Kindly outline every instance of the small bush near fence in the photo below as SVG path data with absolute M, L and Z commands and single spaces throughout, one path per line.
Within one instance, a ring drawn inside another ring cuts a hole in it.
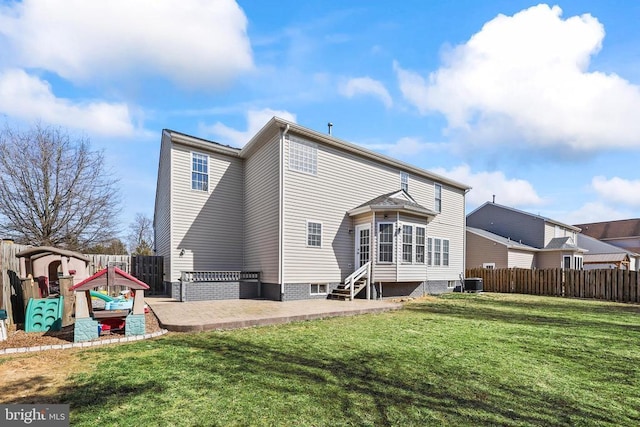
M 466 270 L 466 277 L 477 277 L 483 279 L 483 290 L 490 292 L 513 293 L 598 299 L 610 301 L 640 303 L 640 274 L 636 271 L 612 269 L 590 270 L 536 269 L 492 269 L 476 268 Z

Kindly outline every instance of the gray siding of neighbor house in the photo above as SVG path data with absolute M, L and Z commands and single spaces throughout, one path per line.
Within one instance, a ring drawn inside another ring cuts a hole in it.
M 537 255 L 537 268 L 542 269 L 553 269 L 562 268 L 562 263 L 563 259 L 561 251 L 550 251 L 548 252 L 539 252 Z
M 471 232 L 467 232 L 467 260 L 466 264 L 467 268 L 482 268 L 484 263 L 495 263 L 495 268 L 500 269 L 509 268 L 509 259 L 507 247 L 504 245 L 483 237 Z
M 482 229 L 512 240 L 537 248 L 542 248 L 545 244 L 545 219 L 518 212 L 514 210 L 507 209 L 487 203 L 476 210 L 467 216 L 467 226 Z
M 164 282 L 170 281 L 171 263 L 172 259 L 171 254 L 171 217 L 170 213 L 171 187 L 171 144 L 169 136 L 164 132 L 161 141 L 161 146 L 159 162 L 155 204 L 154 213 L 154 238 L 156 255 L 164 257 L 163 269 L 164 267 Z
M 289 141 L 286 141 L 284 149 L 284 283 L 338 283 L 354 271 L 354 235 L 348 232 L 355 228 L 353 219 L 346 212 L 382 194 L 400 190 L 400 169 L 323 143 L 317 143 L 317 176 L 289 169 Z M 450 240 L 450 266 L 428 269 L 429 280 L 456 280 L 463 270 L 464 256 L 464 190 L 442 184 L 442 213 L 427 228 L 427 236 L 434 234 Z M 428 208 L 434 208 L 434 181 L 423 176 L 409 173 L 409 194 L 420 204 Z M 307 247 L 306 226 L 308 220 L 322 222 L 322 247 Z M 375 280 L 394 281 L 398 279 L 397 270 L 403 266 L 394 264 L 375 266 Z M 371 228 L 375 249 L 377 242 L 377 225 Z M 313 143 L 314 141 L 292 134 L 292 136 Z M 396 223 L 395 213 L 387 220 Z M 398 254 L 398 244 L 394 253 Z M 376 250 L 371 255 L 376 256 Z
M 188 147 L 174 143 L 172 153 L 172 164 L 173 168 L 171 188 L 172 198 L 172 241 L 175 247 L 171 248 L 172 266 L 172 281 L 179 280 L 181 271 L 242 270 L 243 248 L 244 205 L 243 194 L 243 163 L 240 158 L 212 151 Z M 191 190 L 191 152 L 196 152 L 208 155 L 209 183 L 209 191 Z M 185 251 L 183 255 L 179 256 L 181 249 Z
M 278 283 L 279 235 L 279 154 L 280 136 L 276 135 L 267 142 L 261 146 L 245 160 L 244 204 L 245 208 L 244 235 L 244 271 L 261 271 L 261 281 L 271 283 Z

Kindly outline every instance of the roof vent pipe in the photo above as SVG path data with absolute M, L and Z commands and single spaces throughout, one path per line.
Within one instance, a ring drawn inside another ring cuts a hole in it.
M 496 197 L 494 193 L 493 198 L 493 202 L 491 203 L 495 204 L 495 197 Z
M 333 124 L 330 122 L 328 122 L 328 134 L 331 135 L 332 135 L 332 130 Z

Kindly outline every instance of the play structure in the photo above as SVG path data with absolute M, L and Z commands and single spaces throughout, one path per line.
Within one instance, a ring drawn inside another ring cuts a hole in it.
M 59 331 L 62 325 L 63 307 L 63 297 L 57 298 L 49 298 L 37 299 L 31 298 L 28 303 L 25 315 L 25 322 L 24 326 L 25 332 L 36 332 Z
M 125 336 L 140 335 L 145 334 L 145 313 L 144 292 L 149 286 L 123 271 L 115 267 L 108 267 L 75 285 L 71 289 L 76 294 L 75 315 L 74 342 L 81 342 L 98 338 L 101 332 L 109 330 L 124 329 Z M 104 308 L 96 308 L 92 302 L 92 298 L 104 300 Z M 106 289 L 107 294 L 119 292 L 118 298 L 114 298 L 101 292 L 96 292 L 97 287 Z

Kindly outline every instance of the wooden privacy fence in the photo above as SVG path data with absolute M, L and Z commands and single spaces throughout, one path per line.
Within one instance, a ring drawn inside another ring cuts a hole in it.
M 475 277 L 483 279 L 483 291 L 493 292 L 556 296 L 600 299 L 610 301 L 640 303 L 640 274 L 636 271 L 613 269 L 584 270 L 542 269 L 492 269 L 477 268 L 466 270 L 466 278 Z
M 164 281 L 163 256 L 131 256 L 131 274 L 138 279 L 150 286 L 148 293 L 150 295 L 167 295 L 167 291 L 165 288 Z

